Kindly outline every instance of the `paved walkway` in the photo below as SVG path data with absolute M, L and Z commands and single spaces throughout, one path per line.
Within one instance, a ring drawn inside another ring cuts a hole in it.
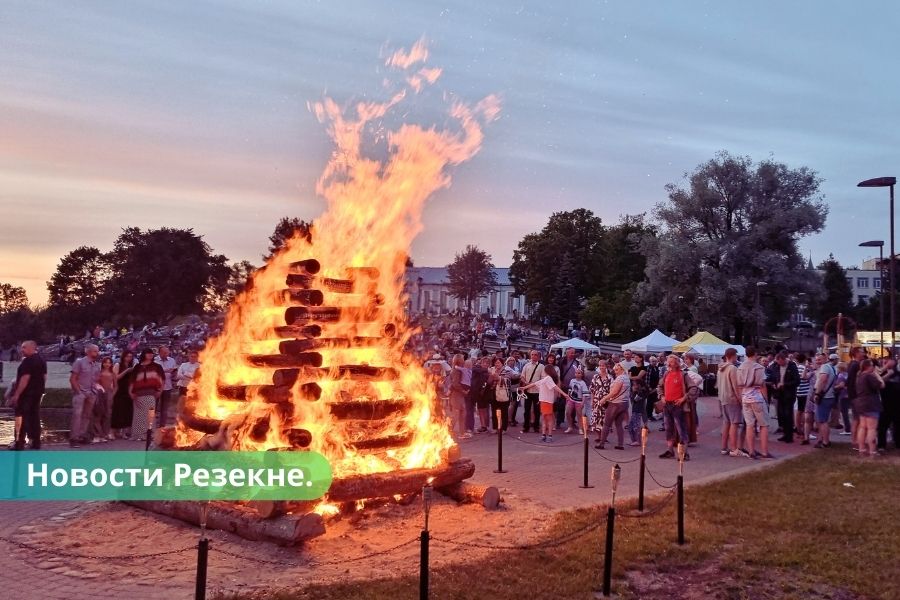
M 609 449 L 602 452 L 603 458 L 591 448 L 589 470 L 591 489 L 580 489 L 583 475 L 583 446 L 580 436 L 558 433 L 553 444 L 542 443 L 536 434 L 521 434 L 511 431 L 504 439 L 504 474 L 495 474 L 497 436 L 482 434 L 462 443 L 463 455 L 474 459 L 477 469 L 473 482 L 499 486 L 505 498 L 534 502 L 555 509 L 565 509 L 605 503 L 609 498 L 610 469 L 615 460 L 622 466 L 622 476 L 619 491 L 619 498 L 635 497 L 637 493 L 640 447 L 628 447 L 620 451 Z M 40 559 L 10 548 L 6 542 L 0 542 L 0 570 L 3 588 L 0 597 L 16 600 L 70 600 L 131 597 L 137 600 L 193 598 L 193 591 L 182 584 L 173 586 L 162 572 L 154 585 L 137 584 L 129 579 L 127 566 L 123 566 L 121 579 L 100 578 L 74 570 L 65 560 L 51 566 L 39 564 Z M 779 459 L 764 461 L 726 457 L 719 455 L 719 429 L 722 421 L 716 417 L 715 399 L 702 399 L 699 445 L 690 448 L 691 459 L 685 466 L 685 478 L 688 486 L 761 468 L 807 451 L 809 447 L 772 442 L 771 450 Z M 65 519 L 80 504 L 69 502 L 0 502 L 0 537 L 9 537 L 42 522 Z M 656 456 L 665 449 L 664 433 L 657 431 L 659 424 L 654 422 L 648 445 L 648 469 L 660 484 L 669 485 L 675 484 L 678 466 L 677 461 L 660 459 Z M 135 449 L 142 444 L 122 441 L 85 448 L 85 450 Z M 648 476 L 647 493 L 661 492 L 661 487 Z M 253 578 L 253 573 L 235 573 L 236 578 Z M 184 560 L 193 568 L 193 555 L 185 555 Z M 48 450 L 63 449 L 67 446 L 50 446 Z M 144 567 L 154 559 L 143 559 Z M 91 548 L 83 548 L 83 553 L 90 553 Z

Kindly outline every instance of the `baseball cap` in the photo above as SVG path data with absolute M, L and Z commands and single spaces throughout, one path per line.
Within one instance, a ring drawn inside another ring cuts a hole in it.
M 829 360 L 839 360 L 840 358 L 838 354 L 834 353 L 833 353 L 828 356 Z

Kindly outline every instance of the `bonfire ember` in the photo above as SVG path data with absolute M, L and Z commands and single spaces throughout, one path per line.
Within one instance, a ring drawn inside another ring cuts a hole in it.
M 421 208 L 431 193 L 450 184 L 447 168 L 473 157 L 482 143 L 482 126 L 499 115 L 499 101 L 491 96 L 472 106 L 455 101 L 450 108 L 450 123 L 443 130 L 404 123 L 392 130 L 388 124 L 395 108 L 411 95 L 436 82 L 442 71 L 424 66 L 429 52 L 421 40 L 408 51 L 398 51 L 384 62 L 388 70 L 401 73 L 404 82 L 385 103 L 361 102 L 343 108 L 329 98 L 310 106 L 337 146 L 316 188 L 328 203 L 327 211 L 314 223 L 309 237 L 296 236 L 259 271 L 229 311 L 222 334 L 210 342 L 201 357 L 203 368 L 189 390 L 174 441 L 174 446 L 240 450 L 310 450 L 322 453 L 331 462 L 335 480 L 330 499 L 340 501 L 408 493 L 430 476 L 447 486 L 472 475 L 474 468 L 469 461 L 454 461 L 458 453 L 424 368 L 403 350 L 411 333 L 405 314 L 404 276 L 410 244 L 421 228 Z

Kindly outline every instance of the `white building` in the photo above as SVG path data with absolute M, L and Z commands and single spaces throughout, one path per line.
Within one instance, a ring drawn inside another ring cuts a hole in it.
M 878 259 L 870 259 L 863 262 L 860 269 L 845 269 L 845 274 L 853 295 L 853 302 L 855 306 L 860 300 L 866 302 L 880 291 L 881 287 L 880 273 L 878 269 Z
M 466 310 L 465 302 L 453 296 L 449 292 L 448 270 L 444 267 L 414 267 L 407 270 L 406 279 L 409 298 L 408 307 L 410 314 L 426 313 L 435 315 L 448 313 L 457 310 Z M 497 281 L 494 291 L 477 299 L 473 306 L 473 311 L 478 314 L 490 313 L 492 316 L 501 315 L 505 318 L 510 318 L 516 315 L 523 318 L 529 315 L 524 295 L 515 295 L 514 285 L 509 281 L 509 268 L 494 268 Z

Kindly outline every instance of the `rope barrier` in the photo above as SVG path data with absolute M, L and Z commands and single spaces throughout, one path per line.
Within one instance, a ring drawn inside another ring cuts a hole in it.
M 677 486 L 677 482 L 671 485 L 664 485 L 659 482 L 652 473 L 649 468 L 645 466 L 645 471 L 656 484 L 661 488 L 673 490 Z
M 620 460 L 608 457 L 603 454 L 595 448 L 593 448 L 595 454 L 596 454 L 605 460 L 609 462 L 620 464 L 627 464 L 636 462 L 640 460 L 640 456 L 633 459 L 627 460 Z
M 525 444 L 530 445 L 541 447 L 560 448 L 565 447 L 569 447 L 583 444 L 582 438 L 579 435 L 579 439 L 575 442 L 559 444 L 551 442 L 531 442 L 520 437 L 513 437 L 514 440 L 519 441 Z
M 662 501 L 655 506 L 642 512 L 637 511 L 618 513 L 618 517 L 637 519 L 651 517 L 658 513 L 675 497 L 676 491 L 675 489 L 670 489 Z

